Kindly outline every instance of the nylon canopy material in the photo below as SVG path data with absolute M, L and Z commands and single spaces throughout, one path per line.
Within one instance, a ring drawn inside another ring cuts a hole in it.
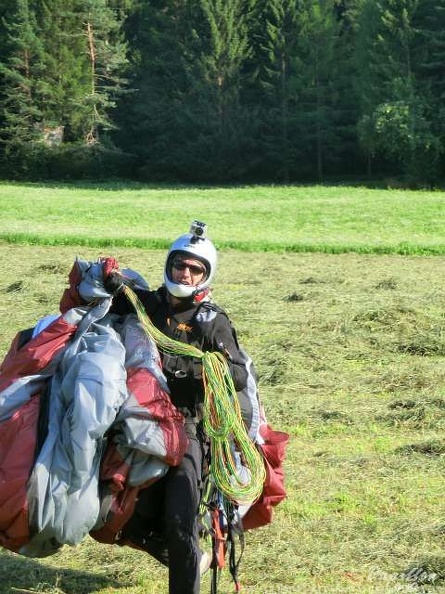
M 171 404 L 156 347 L 144 334 L 135 316 L 126 316 L 124 321 L 108 312 L 111 299 L 101 301 L 95 308 L 77 308 L 54 320 L 21 349 L 14 352 L 14 345 L 4 361 L 1 371 L 0 414 L 1 432 L 8 440 L 0 439 L 0 545 L 30 557 L 40 557 L 55 553 L 63 544 L 77 544 L 92 530 L 102 527 L 108 519 L 103 516 L 99 484 L 113 485 L 116 492 L 122 492 L 126 486 L 141 488 L 165 474 L 170 464 L 178 464 L 186 449 L 187 441 L 181 413 Z M 16 464 L 19 454 L 26 464 Z M 39 426 L 39 437 L 35 438 Z

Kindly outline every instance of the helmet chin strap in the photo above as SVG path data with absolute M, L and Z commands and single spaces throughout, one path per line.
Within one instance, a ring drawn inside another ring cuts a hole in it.
M 199 288 L 194 291 L 191 295 L 182 297 L 178 297 L 169 292 L 170 299 L 178 303 L 183 302 L 181 303 L 190 302 L 195 303 L 199 303 L 205 299 L 209 295 L 211 290 L 207 287 L 208 288 Z
M 210 288 L 205 288 L 203 289 L 199 289 L 193 293 L 192 297 L 194 302 L 197 303 L 201 302 L 210 292 Z

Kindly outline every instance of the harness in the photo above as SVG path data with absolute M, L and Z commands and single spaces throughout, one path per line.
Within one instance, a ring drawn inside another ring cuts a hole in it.
M 211 544 L 211 594 L 217 594 L 219 578 L 223 570 L 227 565 L 234 583 L 236 592 L 240 591 L 239 569 L 245 546 L 245 540 L 244 531 L 238 505 L 225 496 L 217 487 L 211 476 L 212 461 L 209 448 L 203 443 L 203 468 L 201 484 L 201 498 L 199 514 L 200 536 L 203 540 L 209 540 Z M 183 315 L 190 312 L 179 313 L 171 317 L 171 333 L 175 340 L 190 344 L 202 344 L 202 336 L 199 330 L 199 323 L 211 322 L 215 315 L 222 314 L 230 321 L 225 311 L 211 302 L 201 302 L 191 315 Z M 208 443 L 208 439 L 203 435 L 204 441 Z
M 268 425 L 259 397 L 256 373 L 251 359 L 243 349 L 239 349 L 248 377 L 246 389 L 241 393 L 232 393 L 226 401 L 225 391 L 220 392 L 221 402 L 217 402 L 213 391 L 232 382 L 228 368 L 215 376 L 217 385 L 208 385 L 213 375 L 211 365 L 218 357 L 227 365 L 222 353 L 199 353 L 196 348 L 190 354 L 185 345 L 176 345 L 183 353 L 202 358 L 204 384 L 206 388 L 206 396 L 204 404 L 204 428 L 209 438 L 208 471 L 203 480 L 204 487 L 200 505 L 201 534 L 210 538 L 212 544 L 211 581 L 211 594 L 217 594 L 218 576 L 225 565 L 227 554 L 229 569 L 238 592 L 240 588 L 238 571 L 244 548 L 244 530 L 266 525 L 272 521 L 273 508 L 285 498 L 284 477 L 282 466 L 289 437 L 287 433 L 275 431 Z M 202 302 L 193 316 L 199 323 L 209 321 L 219 313 L 228 314 L 210 302 Z M 175 345 L 162 341 L 166 338 L 158 335 L 152 337 L 161 350 L 175 349 Z M 241 408 L 239 402 L 247 403 L 248 415 L 241 420 Z M 224 432 L 230 424 L 229 418 L 233 413 L 236 417 L 224 438 Z M 235 342 L 239 346 L 235 331 L 232 329 Z M 149 335 L 153 331 L 148 325 L 146 330 Z M 231 469 L 232 475 L 228 475 L 227 469 Z M 241 551 L 237 555 L 237 543 Z M 131 293 L 126 295 L 131 301 Z
M 238 505 L 231 501 L 220 492 L 208 475 L 205 480 L 204 492 L 201 501 L 199 518 L 201 539 L 210 539 L 211 547 L 211 560 L 210 569 L 212 573 L 211 580 L 211 594 L 217 594 L 218 583 L 221 572 L 226 566 L 226 560 L 228 555 L 228 567 L 234 583 L 236 592 L 240 591 L 239 568 L 245 546 L 244 531 Z M 239 553 L 237 553 L 237 543 L 239 547 Z

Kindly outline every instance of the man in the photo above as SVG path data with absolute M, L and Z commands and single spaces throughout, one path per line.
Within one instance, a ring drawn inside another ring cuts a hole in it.
M 208 554 L 202 556 L 199 543 L 198 513 L 201 493 L 201 483 L 207 441 L 202 428 L 202 415 L 204 396 L 201 361 L 190 357 L 161 353 L 163 370 L 168 382 L 172 401 L 184 415 L 189 443 L 187 452 L 179 466 L 171 467 L 166 476 L 141 493 L 133 516 L 123 529 L 122 538 L 142 547 L 160 561 L 169 566 L 169 594 L 200 594 L 200 575 L 208 568 L 210 561 Z M 175 239 L 168 252 L 164 272 L 164 284 L 156 291 L 140 290 L 136 292 L 153 324 L 168 337 L 197 347 L 202 351 L 221 351 L 227 359 L 236 391 L 246 388 L 247 373 L 240 351 L 235 331 L 225 312 L 212 303 L 210 290 L 217 263 L 217 254 L 214 245 L 206 236 L 206 225 L 196 221 L 192 224 L 190 232 Z M 114 298 L 114 311 L 121 314 L 132 310 L 122 293 Z M 112 293 L 123 279 L 113 272 L 105 282 Z

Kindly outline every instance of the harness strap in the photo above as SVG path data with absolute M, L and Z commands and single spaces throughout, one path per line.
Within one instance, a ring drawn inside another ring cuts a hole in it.
M 214 567 L 212 569 L 211 589 L 211 594 L 217 594 L 218 576 L 218 568 Z
M 229 555 L 229 570 L 235 585 L 235 592 L 240 592 L 241 587 L 238 575 L 238 571 L 243 554 L 245 545 L 244 532 L 236 523 L 236 513 L 235 506 L 226 500 L 223 506 L 218 505 L 217 501 L 210 505 L 212 544 L 212 565 L 211 594 L 217 594 L 218 578 L 219 574 L 226 564 L 225 559 L 228 551 Z M 240 553 L 237 559 L 236 542 L 236 537 L 238 537 L 240 545 Z
M 234 530 L 232 522 L 229 522 L 228 527 L 228 533 L 227 538 L 229 545 L 230 549 L 229 560 L 229 570 L 234 582 L 235 586 L 235 591 L 238 592 L 241 590 L 241 586 L 238 575 L 238 572 L 240 564 L 244 551 L 245 544 L 244 533 Z M 237 560 L 236 557 L 235 534 L 237 534 L 239 538 L 240 548 L 240 553 Z
M 212 540 L 213 566 L 218 569 L 222 569 L 225 565 L 225 556 L 227 548 L 225 538 L 221 526 L 221 512 L 218 508 L 212 509 L 212 525 L 213 531 Z
M 225 565 L 226 543 L 221 524 L 221 516 L 222 512 L 217 505 L 213 504 L 210 509 L 211 519 L 212 562 L 211 567 L 212 571 L 211 588 L 211 594 L 217 594 L 218 576 L 221 570 Z

